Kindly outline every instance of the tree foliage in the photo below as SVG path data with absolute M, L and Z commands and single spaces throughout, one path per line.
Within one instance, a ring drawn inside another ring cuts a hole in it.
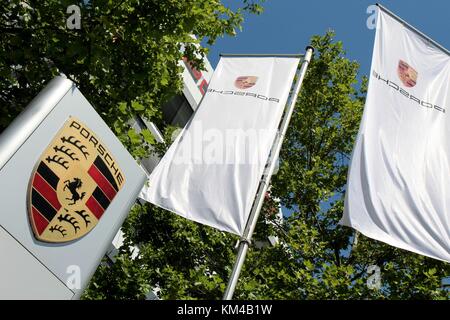
M 161 106 L 182 89 L 180 59 L 185 56 L 200 68 L 207 49 L 198 45 L 203 40 L 212 45 L 219 36 L 235 34 L 243 19 L 243 11 L 259 12 L 258 0 L 242 0 L 242 9 L 232 11 L 216 0 L 122 0 L 118 1 L 104 0 L 79 1 L 67 0 L 52 0 L 38 1 L 9 0 L 0 2 L 0 100 L 2 113 L 0 119 L 0 133 L 9 124 L 51 79 L 61 73 L 74 81 L 82 92 L 136 158 L 143 157 L 149 153 L 146 143 L 154 142 L 147 133 L 137 133 L 131 129 L 129 120 L 136 114 L 159 123 Z M 81 29 L 67 29 L 66 22 L 70 15 L 66 13 L 67 6 L 76 4 L 81 8 Z

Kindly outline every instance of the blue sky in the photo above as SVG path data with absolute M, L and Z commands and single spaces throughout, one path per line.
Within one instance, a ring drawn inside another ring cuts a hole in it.
M 264 13 L 259 16 L 246 14 L 242 32 L 238 33 L 236 37 L 226 37 L 219 39 L 210 49 L 209 60 L 214 68 L 217 64 L 220 53 L 296 53 L 303 52 L 311 36 L 317 34 L 324 34 L 326 30 L 333 29 L 336 33 L 336 40 L 342 40 L 349 59 L 358 61 L 361 65 L 360 74 L 366 76 L 369 72 L 375 30 L 369 30 L 366 26 L 366 21 L 369 16 L 366 12 L 368 6 L 376 3 L 376 1 L 358 0 L 314 0 L 310 1 L 298 0 L 267 0 L 263 5 L 265 9 Z M 429 0 L 425 1 L 411 0 L 387 0 L 378 2 L 389 9 L 448 49 L 450 49 L 450 0 Z M 234 0 L 224 0 L 225 5 L 234 8 L 242 1 Z

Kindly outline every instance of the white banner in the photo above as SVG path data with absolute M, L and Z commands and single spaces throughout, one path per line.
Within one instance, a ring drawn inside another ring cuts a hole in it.
M 144 188 L 139 197 L 189 219 L 242 236 L 259 183 L 279 125 L 297 67 L 299 62 L 299 58 L 275 57 L 228 57 L 221 59 L 214 73 L 204 99 L 191 120 L 176 139 L 149 178 L 149 186 Z
M 450 56 L 426 41 L 420 36 L 379 9 L 378 20 L 369 86 L 365 108 L 351 163 L 349 174 L 344 216 L 341 222 L 345 225 L 355 228 L 367 236 L 400 248 L 445 261 L 450 261 L 450 66 Z

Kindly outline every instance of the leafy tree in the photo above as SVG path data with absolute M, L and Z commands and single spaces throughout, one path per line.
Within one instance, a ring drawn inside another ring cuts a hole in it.
M 84 298 L 95 299 L 126 299 L 145 298 L 150 284 L 153 289 L 160 288 L 159 297 L 163 299 L 217 299 L 221 298 L 225 289 L 235 256 L 234 247 L 238 240 L 236 236 L 190 221 L 149 204 L 145 204 L 134 208 L 122 228 L 126 235 L 126 239 L 114 264 L 100 266 Z M 274 233 L 269 230 L 269 225 L 264 220 L 268 221 L 273 219 L 273 208 L 278 212 L 277 205 L 272 199 L 268 198 L 262 214 L 263 218 L 258 226 L 259 239 L 263 239 L 268 235 Z M 139 248 L 139 257 L 133 258 L 133 247 L 136 243 Z
M 104 0 L 48 0 L 42 1 L 24 0 L 8 0 L 0 2 L 0 100 L 2 112 L 0 118 L 0 133 L 54 76 L 62 73 L 75 82 L 79 88 L 134 156 L 138 158 L 146 156 L 149 152 L 146 142 L 153 143 L 152 135 L 146 130 L 139 134 L 130 128 L 129 120 L 135 115 L 143 116 L 160 124 L 160 107 L 182 89 L 180 61 L 184 55 L 198 67 L 202 66 L 202 59 L 208 51 L 197 44 L 204 40 L 211 44 L 221 35 L 234 35 L 243 20 L 243 10 L 258 13 L 261 9 L 257 0 L 242 0 L 242 9 L 232 11 L 216 0 L 122 0 L 118 1 Z M 70 15 L 66 13 L 67 6 L 77 4 L 81 10 L 81 29 L 67 29 L 66 22 Z

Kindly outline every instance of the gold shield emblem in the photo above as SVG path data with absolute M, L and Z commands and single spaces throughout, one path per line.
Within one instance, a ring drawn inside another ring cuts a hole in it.
M 28 208 L 30 221 L 35 237 L 42 242 L 61 243 L 76 240 L 90 232 L 97 224 L 113 200 L 124 184 L 125 178 L 120 168 L 107 148 L 94 133 L 93 131 L 76 118 L 70 117 L 56 135 L 38 161 L 31 176 L 28 190 Z

